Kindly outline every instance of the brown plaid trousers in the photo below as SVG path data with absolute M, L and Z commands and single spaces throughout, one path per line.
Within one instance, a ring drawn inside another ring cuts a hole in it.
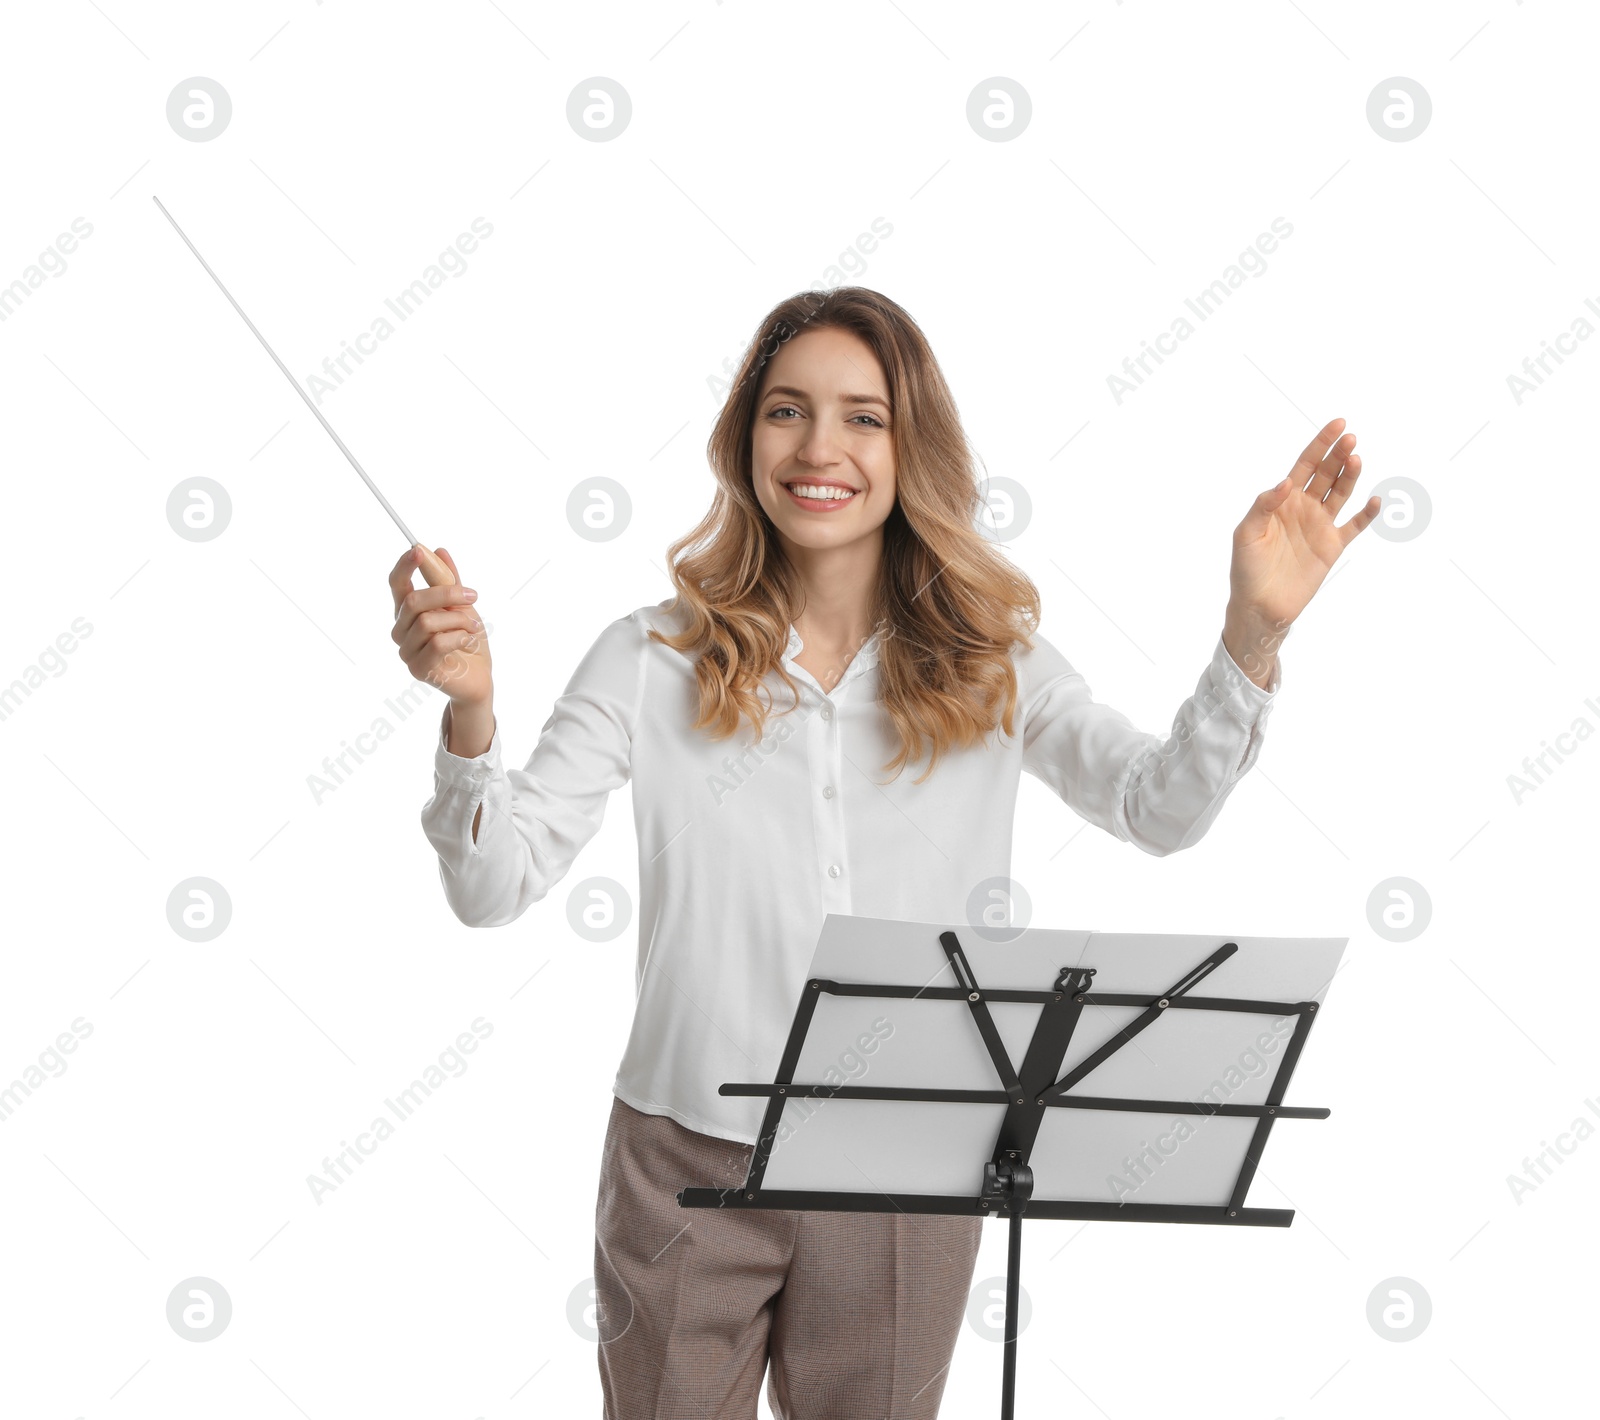
M 981 1237 L 982 1217 L 841 1212 L 683 1209 L 674 1196 L 685 1185 L 728 1187 L 743 1181 L 753 1147 L 690 1130 L 669 1117 L 638 1111 L 614 1095 L 603 1152 L 596 1211 L 595 1273 L 599 1365 L 607 1420 L 755 1420 L 761 1381 L 769 1363 L 767 1400 L 777 1420 L 934 1420 L 965 1309 Z

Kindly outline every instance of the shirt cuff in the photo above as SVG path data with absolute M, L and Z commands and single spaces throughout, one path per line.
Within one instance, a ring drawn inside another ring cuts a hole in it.
M 1269 714 L 1282 680 L 1282 650 L 1275 659 L 1268 686 L 1264 688 L 1256 684 L 1233 659 L 1219 633 L 1209 669 L 1212 681 L 1234 718 L 1247 727 L 1264 722 Z
M 446 747 L 450 708 L 447 704 L 442 714 L 434 768 L 442 784 L 480 793 L 487 783 L 502 774 L 501 739 L 496 721 L 490 746 L 484 753 L 474 758 L 465 758 L 452 753 Z

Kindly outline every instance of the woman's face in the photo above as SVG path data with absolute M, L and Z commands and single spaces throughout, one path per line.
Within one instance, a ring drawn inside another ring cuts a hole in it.
M 755 414 L 752 439 L 753 488 L 783 538 L 808 549 L 832 549 L 876 533 L 895 506 L 896 486 L 888 386 L 881 366 L 871 348 L 854 333 L 826 326 L 787 340 L 767 366 Z M 802 487 L 816 497 L 795 493 Z

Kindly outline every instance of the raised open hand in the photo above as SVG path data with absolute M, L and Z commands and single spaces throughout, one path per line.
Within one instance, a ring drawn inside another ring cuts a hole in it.
M 1335 526 L 1335 518 L 1348 499 L 1359 476 L 1361 456 L 1352 452 L 1357 439 L 1353 433 L 1340 434 L 1346 421 L 1337 417 L 1321 429 L 1304 449 L 1288 475 L 1278 485 L 1260 495 L 1234 531 L 1230 579 L 1230 614 L 1248 624 L 1285 629 L 1299 616 L 1348 544 L 1377 517 L 1382 500 L 1374 496 L 1342 525 Z

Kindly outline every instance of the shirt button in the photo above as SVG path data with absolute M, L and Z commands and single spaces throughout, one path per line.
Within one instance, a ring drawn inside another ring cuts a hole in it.
M 836 878 L 841 875 L 842 869 L 839 864 L 831 864 L 828 870 L 830 876 Z
M 824 704 L 821 709 L 821 716 L 824 721 L 832 720 L 832 705 Z
M 827 785 L 822 789 L 823 797 L 831 799 L 834 795 L 834 789 L 832 785 Z

